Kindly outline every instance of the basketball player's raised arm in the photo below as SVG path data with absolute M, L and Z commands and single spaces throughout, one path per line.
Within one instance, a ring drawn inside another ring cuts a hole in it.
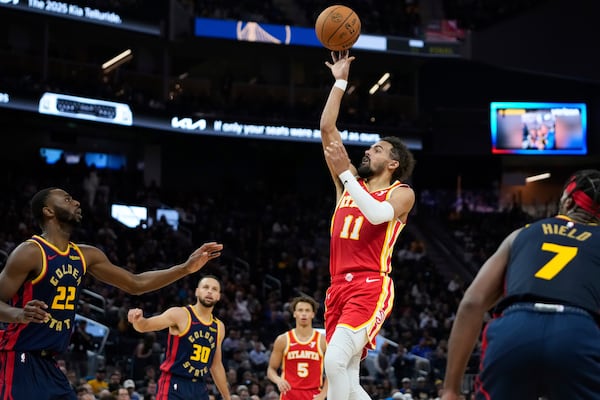
M 350 64 L 356 58 L 349 55 L 349 51 L 343 51 L 339 52 L 331 52 L 333 63 L 326 62 L 327 67 L 330 69 L 335 81 L 332 87 L 321 115 L 320 124 L 321 139 L 324 150 L 326 146 L 333 142 L 337 142 L 342 143 L 342 138 L 337 127 L 337 121 L 342 100 L 348 80 Z M 343 188 L 337 176 L 333 172 L 331 165 L 327 164 L 339 195 Z M 355 167 L 351 165 L 351 172 L 356 173 Z
M 187 325 L 188 315 L 181 307 L 171 307 L 161 314 L 147 318 L 143 317 L 143 310 L 138 308 L 130 309 L 128 312 L 128 320 L 133 326 L 136 331 L 144 333 L 144 332 L 157 331 L 167 328 L 169 328 L 172 334 L 178 334 L 180 331 L 179 327 Z
M 128 293 L 137 295 L 162 288 L 189 274 L 194 273 L 201 269 L 207 262 L 220 256 L 224 245 L 214 242 L 207 242 L 190 254 L 187 260 L 183 263 L 175 265 L 169 268 L 148 271 L 137 274 L 133 274 L 125 269 L 115 265 L 109 260 L 105 253 L 95 247 L 87 245 L 79 245 L 84 253 L 88 266 L 88 272 L 97 279 L 103 282 L 111 284 Z

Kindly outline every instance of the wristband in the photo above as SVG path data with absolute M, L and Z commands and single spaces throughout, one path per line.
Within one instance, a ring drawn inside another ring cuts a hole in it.
M 336 87 L 340 89 L 345 92 L 348 84 L 348 81 L 343 79 L 337 79 L 334 84 L 334 87 Z

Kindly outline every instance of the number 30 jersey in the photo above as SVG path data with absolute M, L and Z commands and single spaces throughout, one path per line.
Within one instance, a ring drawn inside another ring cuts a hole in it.
M 167 343 L 165 358 L 160 367 L 161 371 L 194 380 L 197 379 L 202 379 L 204 375 L 208 374 L 217 346 L 220 333 L 218 327 L 218 320 L 213 316 L 209 323 L 204 323 L 195 312 L 193 306 L 189 305 L 183 308 L 189 313 L 188 326 L 180 335 L 173 335 L 169 333 Z
M 15 323 L 9 324 L 6 329 L 0 332 L 0 350 L 24 352 L 40 351 L 44 350 L 50 352 L 61 353 L 67 350 L 74 325 L 74 320 L 79 297 L 80 286 L 86 271 L 86 265 L 84 257 L 79 247 L 71 241 L 66 251 L 61 251 L 41 236 L 35 235 L 27 241 L 35 244 L 40 248 L 42 255 L 42 266 L 40 274 L 25 282 L 9 302 L 12 306 L 22 308 L 31 300 L 42 300 L 49 306 L 46 310 L 50 315 L 50 319 L 44 323 L 19 324 Z

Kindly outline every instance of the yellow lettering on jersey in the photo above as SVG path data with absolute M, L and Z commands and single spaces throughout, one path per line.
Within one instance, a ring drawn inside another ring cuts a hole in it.
M 51 316 L 49 320 L 47 323 L 49 327 L 49 328 L 53 329 L 58 332 L 67 329 L 67 330 L 71 330 L 71 319 L 66 319 L 61 321 L 56 319 L 52 317 Z
M 80 271 L 74 267 L 70 264 L 64 265 L 64 264 L 59 268 L 54 271 L 54 275 L 50 279 L 51 285 L 57 286 L 60 280 L 61 279 L 66 276 L 73 276 L 80 284 L 81 278 Z
M 344 196 L 341 200 L 341 201 L 338 208 L 347 208 L 345 207 L 355 208 L 357 207 L 353 199 L 349 196 Z
M 187 361 L 183 363 L 183 368 L 194 377 L 201 377 L 208 373 L 210 371 L 209 370 L 208 366 L 204 366 L 203 368 L 197 368 L 192 365 L 189 361 Z
M 591 232 L 587 231 L 580 232 L 575 228 L 571 228 L 566 225 L 558 224 L 551 224 L 542 224 L 542 230 L 545 235 L 556 235 L 568 237 L 580 241 L 584 241 L 588 239 L 592 236 Z
M 211 350 L 212 349 L 214 349 L 216 345 L 215 340 L 215 338 L 210 332 L 206 331 L 207 332 L 194 331 L 194 332 L 187 336 L 188 341 L 193 344 L 194 343 L 199 339 L 205 339 L 209 341 Z
M 319 360 L 319 353 L 314 351 L 306 350 L 295 350 L 293 351 L 289 351 L 286 356 L 286 359 L 290 360 L 295 359 L 302 359 Z

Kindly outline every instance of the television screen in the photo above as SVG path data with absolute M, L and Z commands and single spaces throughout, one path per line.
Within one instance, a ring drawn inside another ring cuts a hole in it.
M 111 217 L 117 220 L 126 226 L 130 228 L 134 228 L 138 227 L 141 223 L 145 223 L 148 218 L 148 209 L 142 206 L 138 206 L 121 204 L 111 204 Z
M 178 230 L 179 219 L 179 215 L 178 211 L 174 209 L 158 208 L 156 211 L 156 219 L 157 221 L 164 217 L 166 221 L 174 230 Z
M 492 147 L 492 154 L 556 155 L 587 155 L 587 112 L 585 103 L 512 102 L 492 102 L 490 106 L 490 116 Z

